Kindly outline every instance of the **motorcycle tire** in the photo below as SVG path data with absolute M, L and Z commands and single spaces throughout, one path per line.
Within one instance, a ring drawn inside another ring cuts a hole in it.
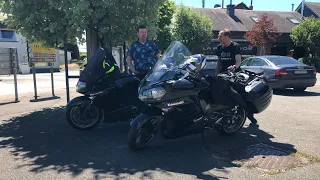
M 80 122 L 80 124 L 76 122 L 74 118 L 75 116 L 75 108 L 79 108 L 81 105 L 87 106 L 91 103 L 90 100 L 91 99 L 86 99 L 82 97 L 77 97 L 74 101 L 73 103 L 68 105 L 66 111 L 66 115 L 68 123 L 74 128 L 80 130 L 89 130 L 97 126 L 100 122 L 102 118 L 102 110 L 95 105 L 93 104 L 91 104 L 89 113 L 90 112 L 95 112 L 96 114 L 94 120 L 88 125 L 82 125 L 82 127 Z M 81 122 L 86 122 L 86 120 L 82 120 Z M 82 118 L 86 118 L 84 117 L 82 116 Z
M 240 123 L 239 121 L 238 126 L 231 131 L 227 131 L 224 126 L 220 127 L 218 131 L 221 136 L 231 136 L 238 132 L 243 126 L 247 118 L 247 113 L 244 109 L 240 108 L 239 109 L 240 113 L 238 113 L 242 116 L 240 116 L 241 118 Z
M 131 128 L 128 135 L 128 144 L 129 148 L 133 151 L 137 151 L 144 148 L 145 147 L 150 143 L 152 142 L 152 141 L 155 137 L 157 133 L 153 128 L 150 128 L 151 123 L 151 121 L 149 121 L 150 123 L 146 123 L 142 125 L 139 129 Z M 142 141 L 141 138 L 145 138 L 143 137 L 147 136 L 147 138 L 144 143 L 143 141 L 141 144 L 138 142 L 137 142 L 140 138 L 140 141 Z

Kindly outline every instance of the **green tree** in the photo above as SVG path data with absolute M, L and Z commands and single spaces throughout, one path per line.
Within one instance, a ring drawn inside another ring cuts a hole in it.
M 175 5 L 173 1 L 171 0 L 165 0 L 163 5 L 160 7 L 159 14 L 159 20 L 157 24 L 159 29 L 157 35 L 156 43 L 161 51 L 163 52 L 169 45 L 172 40 L 172 36 L 170 27 L 174 12 L 174 7 Z
M 61 5 L 55 4 L 55 1 L 27 0 L 2 0 L 0 4 L 1 10 L 5 15 L 4 21 L 6 25 L 12 28 L 17 30 L 17 32 L 21 34 L 27 38 L 29 42 L 41 42 L 45 45 L 53 47 L 58 47 L 62 41 L 64 36 L 65 29 L 64 27 L 68 26 L 68 20 L 65 11 Z M 75 43 L 75 37 L 83 33 L 81 31 L 79 28 L 68 28 L 68 32 L 69 42 Z
M 307 18 L 302 21 L 298 26 L 294 27 L 290 36 L 297 46 L 299 46 L 304 47 L 307 52 L 307 53 L 312 55 L 312 57 L 319 56 L 320 56 L 320 19 L 318 19 L 313 17 L 311 18 Z
M 148 26 L 151 37 L 155 37 L 157 31 L 158 11 L 160 6 L 164 0 L 136 0 L 132 1 L 122 0 L 65 0 L 61 1 L 51 0 L 1 0 L 1 11 L 8 15 L 6 22 L 9 26 L 16 29 L 29 40 L 40 41 L 45 41 L 46 44 L 57 46 L 62 42 L 66 26 L 68 31 L 69 42 L 74 41 L 76 37 L 83 41 L 82 35 L 85 31 L 88 51 L 89 58 L 99 46 L 99 42 L 103 42 L 107 44 L 115 44 L 126 40 L 130 41 L 136 37 L 135 29 L 138 24 L 144 24 Z M 107 28 L 107 24 L 111 24 L 111 28 Z
M 206 45 L 210 42 L 211 42 L 212 36 L 212 24 L 210 18 L 206 15 L 204 14 L 202 15 L 198 13 L 193 9 L 191 8 L 187 8 L 183 6 L 180 6 L 174 16 L 173 21 L 173 27 L 172 31 L 173 35 L 173 38 L 180 41 L 186 45 L 193 54 L 197 48 L 198 50 L 200 46 L 201 47 L 202 47 Z

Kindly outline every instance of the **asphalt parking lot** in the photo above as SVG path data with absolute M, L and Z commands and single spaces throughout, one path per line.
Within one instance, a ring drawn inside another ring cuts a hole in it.
M 196 135 L 174 140 L 164 140 L 158 138 L 142 151 L 135 153 L 129 151 L 127 145 L 128 123 L 101 124 L 98 128 L 88 131 L 79 131 L 70 127 L 65 120 L 64 111 L 65 100 L 63 91 L 57 92 L 61 99 L 53 100 L 44 105 L 33 106 L 32 112 L 28 112 L 29 101 L 23 101 L 19 103 L 0 106 L 0 179 L 20 180 L 53 179 L 165 179 L 275 179 L 320 179 L 320 127 L 319 118 L 320 90 L 319 73 L 317 85 L 302 93 L 296 93 L 289 90 L 275 92 L 271 105 L 265 112 L 255 115 L 260 126 L 253 126 L 247 121 L 241 132 L 232 137 L 222 137 L 214 132 L 206 132 L 205 137 L 207 144 L 206 149 L 200 135 Z M 280 168 L 275 171 L 272 167 Z M 21 106 L 25 108 L 22 113 Z M 255 160 L 254 164 L 249 164 Z

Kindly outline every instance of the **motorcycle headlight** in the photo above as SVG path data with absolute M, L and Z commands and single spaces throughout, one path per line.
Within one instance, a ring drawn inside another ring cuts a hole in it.
M 148 100 L 159 100 L 165 95 L 166 91 L 164 88 L 160 87 L 156 87 L 156 88 L 149 89 L 140 93 L 139 94 L 139 98 L 141 101 Z
M 86 87 L 86 83 L 84 82 L 78 81 L 77 85 L 76 86 L 76 91 L 80 93 L 84 91 Z

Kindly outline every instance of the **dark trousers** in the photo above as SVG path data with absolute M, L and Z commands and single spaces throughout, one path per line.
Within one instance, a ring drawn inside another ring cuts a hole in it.
M 257 123 L 257 121 L 254 117 L 254 114 L 250 112 L 248 112 L 248 116 L 247 116 L 249 120 L 253 123 Z
M 254 117 L 254 114 L 250 112 L 248 114 L 248 118 L 251 119 L 255 118 Z

